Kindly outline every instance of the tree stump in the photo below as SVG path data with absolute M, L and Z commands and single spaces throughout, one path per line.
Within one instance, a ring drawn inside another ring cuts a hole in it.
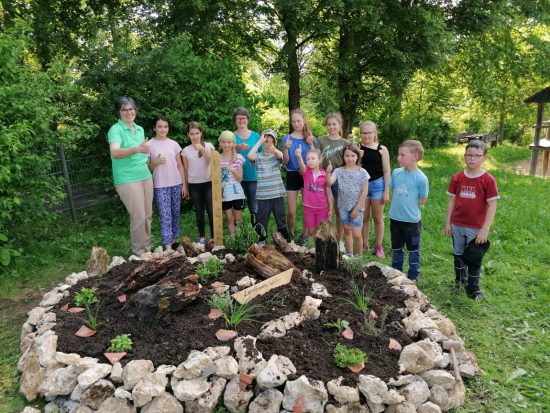
M 265 279 L 269 278 L 291 268 L 298 271 L 292 262 L 280 253 L 273 247 L 269 245 L 259 247 L 255 244 L 250 247 L 245 259 L 246 264 L 257 274 L 261 277 Z
M 87 272 L 90 277 L 97 276 L 102 276 L 108 272 L 108 268 L 110 260 L 110 257 L 105 249 L 94 245 L 91 252 L 91 256 L 87 263 Z
M 331 222 L 325 221 L 320 224 L 320 226 L 315 236 L 315 258 L 316 270 L 319 271 L 327 269 L 337 269 L 339 265 L 339 252 L 336 231 Z

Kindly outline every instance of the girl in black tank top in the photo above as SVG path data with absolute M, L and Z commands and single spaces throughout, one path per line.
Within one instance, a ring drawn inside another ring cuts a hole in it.
M 369 243 L 370 220 L 373 219 L 375 231 L 375 247 L 373 251 L 374 255 L 378 257 L 384 257 L 384 250 L 382 245 L 384 232 L 384 223 L 383 218 L 384 204 L 389 201 L 389 191 L 390 169 L 389 154 L 387 148 L 378 143 L 376 123 L 370 121 L 366 121 L 361 124 L 360 131 L 361 134 L 362 166 L 370 174 L 368 195 L 365 204 L 365 209 L 362 233 L 363 239 L 363 249 L 369 249 Z

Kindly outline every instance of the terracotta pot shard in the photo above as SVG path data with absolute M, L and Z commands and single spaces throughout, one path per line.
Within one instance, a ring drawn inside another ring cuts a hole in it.
M 349 327 L 344 330 L 343 330 L 341 334 L 342 336 L 343 337 L 349 340 L 353 340 L 354 336 L 354 334 L 353 330 Z
M 366 271 L 363 271 L 363 277 L 366 278 L 367 278 L 368 275 Z
M 85 309 L 80 307 L 71 307 L 73 308 L 69 308 L 67 311 L 71 313 L 80 313 L 85 311 Z
M 123 303 L 127 301 L 127 296 L 126 294 L 122 294 L 118 296 L 117 295 L 117 300 L 121 303 Z
M 377 320 L 378 318 L 378 317 L 377 313 L 373 310 L 371 310 L 369 314 L 369 317 L 374 320 Z
M 187 276 L 184 278 L 192 282 L 198 282 L 199 280 L 199 276 L 196 274 L 192 274 Z
M 103 353 L 104 355 L 110 363 L 114 365 L 115 364 L 123 358 L 127 353 L 125 352 L 109 352 L 107 353 Z
M 217 281 L 212 283 L 211 282 L 211 287 L 213 288 L 217 288 L 225 286 L 225 283 Z
M 208 315 L 208 318 L 212 320 L 220 318 L 222 315 L 222 311 L 216 308 L 212 308 L 214 309 L 211 309 Z
M 295 403 L 293 407 L 292 413 L 303 413 L 305 409 L 305 396 L 303 395 L 301 395 L 296 398 Z
M 396 340 L 392 338 L 390 338 L 388 348 L 394 350 L 401 351 L 402 347 L 400 343 Z
M 219 329 L 215 334 L 217 339 L 221 341 L 228 341 L 234 339 L 239 334 L 235 331 L 231 330 Z
M 248 386 L 253 383 L 253 377 L 247 374 L 241 373 L 239 376 L 239 386 L 242 391 L 245 391 Z
M 61 307 L 60 306 L 60 311 L 67 312 L 69 308 L 69 304 L 68 303 L 66 304 Z
M 365 365 L 363 361 L 360 365 L 352 366 L 348 366 L 348 367 L 352 372 L 357 373 L 361 372 L 364 369 Z
M 96 332 L 96 331 L 89 328 L 83 325 L 82 325 L 79 330 L 75 333 L 76 336 L 81 337 L 83 338 L 92 336 L 97 333 Z

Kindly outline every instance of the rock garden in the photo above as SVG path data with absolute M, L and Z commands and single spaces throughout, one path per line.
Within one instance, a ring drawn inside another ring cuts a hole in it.
M 448 411 L 462 405 L 465 395 L 464 379 L 481 373 L 474 354 L 466 350 L 451 320 L 438 312 L 414 283 L 398 271 L 375 262 L 366 264 L 358 259 L 340 260 L 333 266 L 320 262 L 330 256 L 280 242 L 277 247 L 253 245 L 244 255 L 234 250 L 188 243 L 171 254 L 160 251 L 126 261 L 120 257 L 109 258 L 106 251 L 94 247 L 87 271 L 67 276 L 65 282 L 44 295 L 41 305 L 31 310 L 21 332 L 20 391 L 29 401 L 46 398 L 45 412 L 145 412 L 311 412 L 434 413 Z M 318 252 L 327 245 L 317 244 Z

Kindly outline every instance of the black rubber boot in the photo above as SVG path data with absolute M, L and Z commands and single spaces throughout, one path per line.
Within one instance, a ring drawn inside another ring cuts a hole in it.
M 453 288 L 453 292 L 457 294 L 461 292 L 467 283 L 468 272 L 468 268 L 462 259 L 462 256 L 453 254 L 454 258 L 455 279 L 455 283 Z
M 474 299 L 478 300 L 483 298 L 483 294 L 481 290 L 479 285 L 481 268 L 480 266 L 469 265 L 468 270 L 468 276 L 466 290 L 468 297 Z

